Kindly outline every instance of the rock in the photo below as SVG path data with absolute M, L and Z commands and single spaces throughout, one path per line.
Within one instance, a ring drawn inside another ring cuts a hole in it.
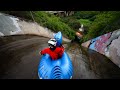
M 82 46 L 88 48 L 90 44 L 91 40 L 90 40 L 86 42 L 81 44 Z

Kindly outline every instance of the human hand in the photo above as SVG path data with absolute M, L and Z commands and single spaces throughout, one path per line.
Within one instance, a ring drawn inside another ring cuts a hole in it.
M 42 51 L 40 51 L 39 54 L 42 55 Z

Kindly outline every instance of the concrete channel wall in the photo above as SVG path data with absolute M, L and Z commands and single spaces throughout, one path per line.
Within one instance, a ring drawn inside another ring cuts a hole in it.
M 0 25 L 1 29 L 0 32 L 0 36 L 16 35 L 21 34 L 32 34 L 46 37 L 51 38 L 53 38 L 53 36 L 55 33 L 51 30 L 45 27 L 40 26 L 38 23 L 34 22 L 30 22 L 23 20 L 22 20 L 17 17 L 16 17 L 9 15 L 1 13 L 0 14 L 0 21 L 1 19 Z M 63 37 L 63 41 L 68 42 L 72 41 L 68 39 L 66 39 L 68 38 Z
M 117 30 L 116 30 L 112 32 L 110 32 L 106 34 L 100 36 L 90 40 L 84 43 L 82 43 L 82 46 L 96 51 L 106 56 L 107 57 L 114 63 L 119 67 L 120 67 L 120 29 L 119 29 Z

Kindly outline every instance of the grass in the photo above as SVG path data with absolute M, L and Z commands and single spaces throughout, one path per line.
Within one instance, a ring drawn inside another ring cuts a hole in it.
M 80 19 L 79 22 L 85 26 L 90 26 L 92 22 L 88 19 Z

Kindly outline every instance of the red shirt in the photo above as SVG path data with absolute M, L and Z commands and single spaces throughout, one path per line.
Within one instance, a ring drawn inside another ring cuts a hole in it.
M 62 56 L 64 52 L 64 47 L 56 47 L 56 49 L 52 51 L 52 50 L 49 49 L 51 48 L 47 48 L 41 51 L 41 54 L 49 54 L 52 59 L 55 60 L 62 57 Z

